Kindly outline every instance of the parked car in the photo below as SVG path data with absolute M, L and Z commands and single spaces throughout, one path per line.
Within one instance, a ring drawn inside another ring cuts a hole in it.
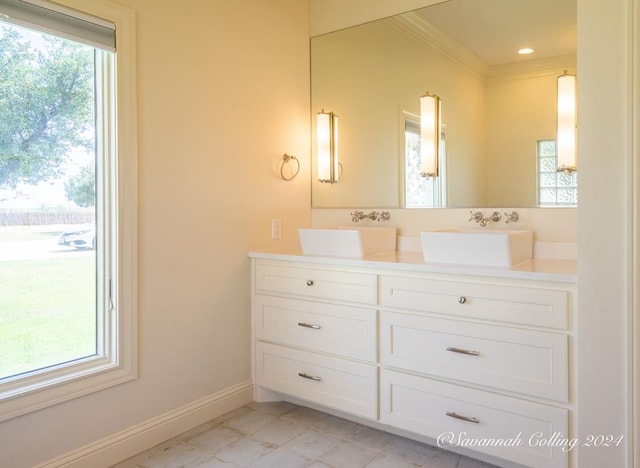
M 58 244 L 79 249 L 95 249 L 96 245 L 96 237 L 95 226 L 91 225 L 76 227 L 76 229 L 65 231 L 59 236 Z

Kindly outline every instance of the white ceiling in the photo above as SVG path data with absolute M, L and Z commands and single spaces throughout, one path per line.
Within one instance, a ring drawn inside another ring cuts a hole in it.
M 576 53 L 576 0 L 450 0 L 444 3 L 424 8 L 415 12 L 449 35 L 477 55 L 490 66 Z M 535 50 L 534 54 L 524 56 L 517 54 L 517 49 L 529 47 Z

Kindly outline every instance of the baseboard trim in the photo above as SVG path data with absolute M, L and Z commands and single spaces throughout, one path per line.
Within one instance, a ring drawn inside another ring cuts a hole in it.
M 214 418 L 253 401 L 253 382 L 245 381 L 134 426 L 34 467 L 35 468 L 85 468 L 89 466 L 109 466 L 134 455 Z

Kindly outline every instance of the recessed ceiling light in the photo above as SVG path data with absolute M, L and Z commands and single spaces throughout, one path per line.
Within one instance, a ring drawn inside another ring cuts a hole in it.
M 518 49 L 518 54 L 525 55 L 531 54 L 535 51 L 533 49 L 529 48 L 523 48 L 519 50 Z

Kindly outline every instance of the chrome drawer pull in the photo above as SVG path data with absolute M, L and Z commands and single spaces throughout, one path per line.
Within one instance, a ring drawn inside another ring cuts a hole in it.
M 306 283 L 307 286 L 312 286 L 314 285 L 314 281 L 312 280 L 307 280 Z
M 462 296 L 460 296 L 458 300 L 459 303 L 462 304 L 466 303 L 467 299 L 466 297 Z
M 456 414 L 455 412 L 447 412 L 446 415 L 450 417 L 468 422 L 475 423 L 477 424 L 480 423 L 480 420 L 476 418 L 472 417 L 468 417 Z
M 475 356 L 479 356 L 481 352 L 475 351 L 462 349 L 454 347 L 449 347 L 445 349 L 451 352 L 468 355 Z
M 297 324 L 298 326 L 312 329 L 317 330 L 321 328 L 321 326 L 316 324 L 311 324 L 302 322 L 298 322 Z
M 312 376 L 302 372 L 297 375 L 303 378 L 315 381 L 321 381 L 321 378 L 317 376 Z

